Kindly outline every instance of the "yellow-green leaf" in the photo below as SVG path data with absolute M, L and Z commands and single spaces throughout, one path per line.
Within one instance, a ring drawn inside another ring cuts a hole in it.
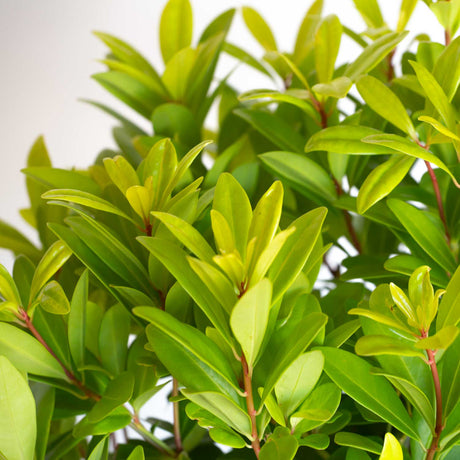
M 64 291 L 60 284 L 53 280 L 44 286 L 39 295 L 37 299 L 43 309 L 48 312 L 53 314 L 60 315 L 65 315 L 70 312 L 70 304 Z
M 128 201 L 133 209 L 146 223 L 149 219 L 149 214 L 151 210 L 153 202 L 153 196 L 151 190 L 144 186 L 137 185 L 131 187 L 126 190 L 126 197 Z
M 136 172 L 131 165 L 123 156 L 118 155 L 113 158 L 104 158 L 103 162 L 107 173 L 112 181 L 120 190 L 124 195 L 129 187 L 136 185 L 140 185 L 138 176 Z
M 333 15 L 330 15 L 324 18 L 316 32 L 314 49 L 315 53 L 315 66 L 319 83 L 329 83 L 333 76 L 335 63 L 339 50 L 342 32 L 342 26 L 337 16 Z
M 405 356 L 418 357 L 422 359 L 427 359 L 424 353 L 412 347 L 407 346 L 406 344 L 395 338 L 384 335 L 367 335 L 362 337 L 356 342 L 355 349 L 356 353 L 361 356 L 395 355 L 400 356 Z
M 254 37 L 259 43 L 266 51 L 272 51 L 277 50 L 276 42 L 272 32 L 267 24 L 260 14 L 252 8 L 248 7 L 243 7 L 242 12 L 244 21 Z
M 415 346 L 420 349 L 425 349 L 436 350 L 441 349 L 445 350 L 454 342 L 460 331 L 457 326 L 451 325 L 445 327 L 440 330 L 434 335 L 418 341 Z
M 379 458 L 379 460 L 403 460 L 403 452 L 400 444 L 393 434 L 387 432 L 385 435 L 383 449 Z

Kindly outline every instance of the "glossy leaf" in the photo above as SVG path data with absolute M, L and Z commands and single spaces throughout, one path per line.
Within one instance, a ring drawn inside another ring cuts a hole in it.
M 382 446 L 376 442 L 372 440 L 367 437 L 351 432 L 338 432 L 334 438 L 334 442 L 338 445 L 351 447 L 370 452 L 379 455 L 382 450 Z
M 121 155 L 118 155 L 113 158 L 104 158 L 103 162 L 106 171 L 112 181 L 120 190 L 124 195 L 129 187 L 136 185 L 140 185 L 139 178 L 136 172 L 129 162 Z
M 393 155 L 390 159 L 373 169 L 361 186 L 357 199 L 357 209 L 360 214 L 364 213 L 377 202 L 389 194 L 404 178 L 411 168 L 415 160 L 414 158 L 402 155 Z
M 296 453 L 298 446 L 297 438 L 289 433 L 288 429 L 280 427 L 277 427 L 264 445 L 260 451 L 260 460 L 292 460 Z
M 451 325 L 445 327 L 441 329 L 434 335 L 418 341 L 415 346 L 420 349 L 432 349 L 430 350 L 446 349 L 454 342 L 460 331 L 457 326 Z
M 99 422 L 95 423 L 90 423 L 86 417 L 81 420 L 73 429 L 73 436 L 77 438 L 83 438 L 92 435 L 103 435 L 114 432 L 127 426 L 131 421 L 131 415 L 125 407 L 119 407 L 113 411 L 110 415 Z
M 401 223 L 424 251 L 440 264 L 442 267 L 451 272 L 455 272 L 456 265 L 451 252 L 444 237 L 442 230 L 427 217 L 424 212 L 403 201 L 394 199 L 390 199 L 387 204 Z
M 424 360 L 426 358 L 425 354 L 414 348 L 409 347 L 403 344 L 399 340 L 383 335 L 367 335 L 360 338 L 357 342 L 355 348 L 356 353 L 361 356 L 373 356 L 385 354 L 391 355 L 410 356 L 418 357 Z
M 457 268 L 448 284 L 444 295 L 439 306 L 436 329 L 438 331 L 447 326 L 453 325 L 457 325 L 460 320 L 460 268 Z
M 315 65 L 318 81 L 321 83 L 326 83 L 332 80 L 336 58 L 339 50 L 342 32 L 342 26 L 336 15 L 330 15 L 325 17 L 316 31 L 314 51 L 315 53 Z
M 340 76 L 326 83 L 315 84 L 312 88 L 316 94 L 328 97 L 333 97 L 338 99 L 342 98 L 346 96 L 353 85 L 352 79 L 344 76 Z
M 107 460 L 108 456 L 109 448 L 109 443 L 110 439 L 109 436 L 105 436 L 94 448 L 88 458 L 88 460 Z
M 225 430 L 221 428 L 211 428 L 209 431 L 209 435 L 211 439 L 217 443 L 239 449 L 243 448 L 247 445 L 243 438 L 236 433 L 232 430 Z
M 396 393 L 389 383 L 383 377 L 377 376 L 371 376 L 370 371 L 371 365 L 363 359 L 343 350 L 333 348 L 323 347 L 321 349 L 325 357 L 325 371 L 328 375 L 342 390 L 359 403 L 364 406 L 390 423 L 402 432 L 415 439 L 419 439 L 419 435 L 416 431 L 412 420 L 405 409 Z
M 60 284 L 55 281 L 51 281 L 45 285 L 38 296 L 37 300 L 42 308 L 46 311 L 53 314 L 60 315 L 66 315 L 70 310 L 70 305 L 66 295 Z
M 20 296 L 16 285 L 13 279 L 4 266 L 0 264 L 0 294 L 3 299 L 17 305 L 21 305 L 22 304 Z
M 35 443 L 37 434 L 35 403 L 32 393 L 24 377 L 12 364 L 5 356 L 0 356 L 0 386 L 2 390 L 0 400 L 0 412 L 2 415 L 0 418 L 0 451 L 5 459 L 12 460 L 28 460 L 34 458 Z
M 265 50 L 268 51 L 276 50 L 277 48 L 276 42 L 274 37 L 269 27 L 265 21 L 259 13 L 252 8 L 248 7 L 243 7 L 242 12 L 244 21 L 254 37 Z

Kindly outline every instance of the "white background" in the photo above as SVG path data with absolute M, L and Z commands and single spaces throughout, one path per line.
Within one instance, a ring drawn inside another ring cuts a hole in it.
M 19 170 L 25 166 L 28 149 L 39 134 L 44 134 L 54 167 L 84 167 L 90 164 L 100 150 L 114 145 L 111 136 L 111 128 L 115 123 L 109 116 L 79 101 L 80 97 L 104 102 L 131 116 L 131 111 L 100 87 L 89 75 L 105 70 L 97 60 L 104 57 L 106 49 L 91 33 L 94 29 L 108 32 L 127 40 L 152 61 L 158 70 L 162 71 L 162 62 L 159 50 L 158 31 L 159 18 L 166 2 L 162 0 L 7 0 L 0 0 L 0 204 L 0 218 L 16 226 L 33 238 L 34 234 L 22 220 L 17 210 L 28 205 L 23 178 Z M 192 0 L 194 15 L 194 34 L 195 40 L 207 24 L 219 13 L 231 7 L 246 5 L 256 8 L 265 18 L 272 28 L 281 50 L 291 51 L 299 25 L 312 0 Z M 421 0 L 409 25 L 411 37 L 420 32 L 429 33 L 433 39 L 442 41 L 442 32 L 425 4 Z M 365 29 L 364 23 L 355 11 L 351 0 L 325 0 L 325 13 L 336 13 L 343 23 L 359 32 Z M 228 39 L 259 57 L 263 51 L 246 30 L 239 15 L 237 14 Z M 233 77 L 232 83 L 243 90 L 267 86 L 270 82 L 241 66 Z M 380 0 L 389 27 L 394 27 L 397 21 L 400 0 Z M 353 60 L 358 50 L 348 38 L 343 37 L 339 61 Z M 12 260 L 8 252 L 0 250 L 0 262 L 11 268 Z M 224 61 L 217 75 L 223 76 L 232 63 Z

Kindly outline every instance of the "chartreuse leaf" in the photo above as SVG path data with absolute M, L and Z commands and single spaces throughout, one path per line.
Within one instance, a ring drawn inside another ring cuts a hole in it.
M 0 413 L 2 414 L 0 418 L 0 451 L 4 458 L 10 460 L 29 460 L 34 458 L 35 444 L 37 436 L 35 402 L 32 393 L 24 377 L 12 364 L 5 356 L 0 356 Z
M 252 369 L 263 341 L 268 322 L 271 301 L 272 287 L 270 281 L 264 278 L 242 295 L 234 307 L 230 317 L 230 325 L 234 335 L 240 344 L 249 367 L 249 369 Z
M 328 448 L 330 443 L 330 439 L 328 435 L 324 433 L 314 433 L 301 438 L 299 441 L 299 445 L 309 447 L 316 450 L 324 450 Z
M 454 132 L 456 131 L 456 115 L 454 107 L 451 104 L 443 89 L 429 70 L 422 65 L 414 61 L 409 61 L 414 70 L 421 85 L 424 90 L 427 97 L 439 113 L 444 121 L 448 129 Z
M 121 374 L 125 368 L 127 352 L 127 345 L 130 329 L 130 318 L 126 309 L 121 304 L 116 304 L 106 311 L 102 319 L 98 337 L 99 349 L 103 366 L 114 376 Z
M 448 284 L 444 295 L 439 306 L 436 326 L 436 330 L 439 331 L 445 327 L 451 325 L 457 325 L 460 320 L 460 267 L 458 267 L 452 277 Z
M 248 241 L 254 240 L 254 245 L 251 259 L 246 261 L 248 268 L 248 273 L 252 273 L 257 261 L 264 250 L 272 240 L 278 228 L 282 207 L 284 191 L 280 181 L 276 181 L 271 186 L 263 195 L 257 204 L 254 210 L 251 224 L 249 228 Z
M 417 139 L 417 134 L 410 118 L 404 106 L 398 97 L 386 85 L 376 78 L 368 75 L 358 78 L 356 85 L 359 92 L 367 104 L 377 113 L 385 119 L 409 135 L 412 139 Z
M 331 202 L 336 199 L 336 191 L 333 183 L 328 173 L 316 162 L 303 155 L 282 151 L 274 151 L 259 155 L 263 165 L 271 172 L 282 179 L 289 185 L 303 195 L 320 203 Z
M 437 166 L 444 171 L 450 176 L 457 187 L 460 187 L 460 186 L 455 177 L 442 160 L 410 140 L 394 134 L 382 134 L 378 135 L 373 135 L 363 138 L 364 143 L 376 144 L 380 146 L 385 147 L 404 154 L 427 161 Z
M 37 426 L 37 437 L 35 449 L 36 460 L 44 460 L 45 458 L 50 431 L 50 427 L 55 405 L 55 388 L 51 386 L 35 383 L 32 388 L 35 401 Z
M 145 460 L 145 458 L 144 451 L 142 446 L 137 446 L 131 453 L 127 459 L 128 460 Z
M 40 256 L 40 251 L 25 237 L 18 231 L 14 228 L 8 224 L 0 220 L 0 247 L 5 248 L 11 250 L 14 254 L 18 255 L 22 254 L 34 261 L 38 260 Z
M 451 325 L 445 327 L 441 329 L 434 335 L 418 341 L 415 345 L 416 348 L 423 349 L 432 349 L 430 350 L 446 349 L 454 342 L 460 331 L 457 326 Z
M 214 342 L 195 328 L 182 323 L 171 315 L 159 309 L 148 307 L 136 307 L 132 312 L 152 323 L 147 327 L 147 336 L 160 360 L 181 383 L 191 390 L 196 391 L 212 391 L 223 392 L 231 397 L 234 401 L 239 401 L 239 387 L 231 367 L 226 358 Z
M 312 88 L 317 94 L 328 97 L 333 97 L 338 99 L 346 96 L 353 85 L 353 81 L 349 78 L 345 76 L 341 76 L 334 79 L 327 83 L 323 83 L 315 84 Z
M 77 368 L 79 368 L 85 364 L 85 347 L 86 325 L 86 315 L 88 296 L 88 270 L 85 270 L 78 280 L 71 300 L 71 304 L 68 322 L 68 340 L 71 354 Z
M 230 336 L 230 332 L 227 320 L 222 309 L 216 307 L 217 302 L 214 296 L 191 267 L 187 260 L 187 254 L 180 248 L 176 245 L 166 240 L 157 238 L 143 237 L 137 239 L 166 267 L 198 305 L 227 341 Z
M 356 353 L 361 356 L 395 355 L 402 356 L 411 356 L 418 357 L 425 361 L 426 357 L 424 353 L 412 347 L 410 347 L 395 338 L 384 335 L 367 335 L 358 339 L 355 348 Z
M 243 448 L 247 445 L 244 439 L 232 430 L 228 430 L 220 428 L 211 428 L 209 431 L 209 435 L 212 440 L 217 443 L 239 449 Z
M 325 371 L 328 375 L 342 390 L 359 403 L 385 420 L 399 430 L 415 440 L 419 440 L 420 436 L 415 429 L 414 424 L 396 393 L 390 384 L 384 377 L 374 375 L 370 374 L 371 366 L 367 361 L 341 349 L 322 347 L 321 350 L 325 357 Z
M 351 447 L 362 450 L 370 452 L 376 454 L 380 454 L 382 450 L 382 446 L 378 443 L 366 437 L 356 433 L 348 432 L 337 432 L 334 437 L 334 441 L 337 445 Z
M 400 444 L 392 433 L 385 433 L 384 444 L 379 460 L 403 460 L 403 452 Z
M 403 323 L 394 317 L 388 316 L 384 314 L 377 311 L 364 308 L 353 308 L 348 311 L 348 314 L 355 315 L 363 316 L 371 319 L 382 324 L 401 330 L 411 333 L 412 331 Z
M 224 173 L 219 176 L 214 195 L 213 206 L 213 210 L 218 211 L 226 220 L 231 230 L 236 248 L 242 258 L 245 257 L 248 234 L 253 214 L 251 205 L 246 193 L 242 187 L 234 177 L 228 173 Z
M 126 190 L 126 197 L 131 206 L 136 213 L 142 218 L 144 222 L 148 222 L 149 218 L 149 214 L 152 208 L 153 200 L 154 199 L 152 191 L 149 187 L 137 185 L 130 187 Z
M 316 350 L 301 355 L 295 360 L 291 364 L 286 370 L 278 381 L 275 386 L 275 392 L 278 403 L 286 418 L 297 408 L 313 389 L 322 373 L 324 362 L 324 358 L 321 352 Z
M 13 279 L 4 266 L 0 264 L 0 296 L 6 301 L 11 302 L 19 306 L 22 304 L 20 295 L 16 285 Z
M 89 422 L 95 423 L 101 420 L 111 413 L 117 408 L 129 400 L 133 392 L 134 382 L 134 377 L 132 373 L 128 372 L 124 372 L 109 382 L 105 391 L 100 400 L 96 402 L 87 416 Z
M 292 460 L 297 452 L 298 444 L 297 438 L 290 433 L 288 428 L 282 427 L 276 427 L 273 433 L 262 447 L 260 451 L 260 460 Z
M 321 83 L 326 83 L 331 81 L 334 72 L 334 68 L 340 45 L 342 30 L 342 26 L 336 15 L 329 15 L 323 19 L 316 32 L 314 49 L 315 55 L 315 65 L 318 81 Z
M 136 172 L 129 162 L 121 155 L 118 155 L 113 158 L 104 158 L 103 161 L 105 169 L 107 173 L 112 181 L 119 189 L 124 195 L 129 187 L 136 185 L 140 185 L 139 178 Z
M 358 155 L 389 154 L 389 149 L 378 145 L 370 145 L 362 142 L 362 139 L 374 135 L 381 134 L 381 132 L 372 128 L 363 126 L 345 125 L 340 125 L 324 129 L 319 131 L 310 137 L 305 147 L 305 152 L 318 151 L 328 151 L 343 154 Z
M 275 303 L 284 293 L 295 280 L 307 262 L 312 251 L 321 233 L 321 229 L 327 212 L 327 208 L 321 207 L 308 212 L 291 223 L 287 230 L 295 228 L 294 232 L 288 239 L 278 253 L 269 270 L 268 277 L 271 281 L 273 286 L 273 292 L 272 303 Z
M 410 18 L 417 3 L 417 0 L 402 0 L 400 10 L 400 12 L 396 29 L 397 32 L 400 32 L 404 30 Z
M 321 313 L 314 312 L 310 314 L 293 324 L 288 323 L 275 334 L 271 338 L 266 347 L 258 365 L 256 371 L 260 368 L 266 371 L 266 375 L 263 383 L 264 391 L 261 398 L 261 405 L 271 392 L 278 381 L 286 370 L 291 364 L 311 343 L 320 332 L 327 322 L 327 316 Z
M 130 217 L 118 208 L 107 201 L 92 194 L 77 190 L 63 189 L 51 190 L 41 195 L 44 199 L 75 203 L 105 212 L 117 215 L 128 220 L 136 225 L 137 223 Z
M 354 4 L 369 28 L 373 28 L 377 29 L 383 26 L 384 22 L 383 17 L 378 4 L 377 0 L 353 0 Z
M 218 211 L 214 209 L 211 209 L 210 213 L 212 230 L 216 247 L 221 254 L 230 254 L 236 251 L 235 241 L 233 233 L 228 222 L 222 214 Z
M 95 423 L 90 423 L 87 417 L 83 418 L 73 429 L 73 436 L 77 438 L 83 438 L 92 435 L 103 435 L 114 432 L 125 427 L 131 422 L 132 418 L 130 413 L 126 408 L 121 406 L 116 409 L 108 416 L 99 422 Z
M 192 10 L 189 0 L 169 0 L 162 14 L 160 24 L 160 46 L 164 62 L 166 63 L 180 50 L 190 45 L 192 38 L 193 23 Z
M 107 460 L 108 458 L 110 437 L 107 434 L 94 448 L 88 458 L 88 460 Z
M 191 401 L 205 409 L 228 425 L 230 427 L 241 433 L 250 439 L 251 439 L 251 422 L 247 413 L 238 405 L 234 401 L 224 394 L 210 391 L 200 392 L 195 392 L 183 389 L 182 392 Z
M 358 320 L 347 321 L 336 328 L 326 335 L 324 342 L 325 347 L 326 346 L 339 348 L 343 344 L 361 327 L 359 318 Z
M 60 284 L 53 280 L 44 286 L 38 295 L 37 300 L 42 308 L 46 311 L 53 314 L 58 315 L 66 315 L 70 310 L 70 305 L 66 295 L 63 289 Z
M 62 379 L 66 380 L 66 376 L 63 370 L 59 364 L 43 346 L 40 342 L 30 335 L 22 330 L 7 323 L 0 322 L 0 353 L 11 361 L 19 371 L 46 377 Z
M 403 290 L 397 286 L 393 282 L 389 285 L 392 298 L 394 302 L 401 312 L 408 320 L 410 325 L 415 326 L 417 325 L 416 311 L 410 300 L 407 297 Z
M 344 75 L 354 81 L 360 76 L 367 73 L 379 64 L 397 45 L 407 34 L 407 32 L 397 33 L 399 32 L 391 32 L 384 35 L 376 40 L 371 44 L 365 47 L 363 51 L 345 70 Z M 360 0 L 364 4 L 368 0 Z
M 63 241 L 56 241 L 46 252 L 40 261 L 36 269 L 31 285 L 29 300 L 29 304 L 31 304 L 44 284 L 55 274 L 70 257 L 72 252 Z
M 153 216 L 165 225 L 182 244 L 199 258 L 206 262 L 210 263 L 215 255 L 214 251 L 201 234 L 191 225 L 182 219 L 171 214 L 160 212 L 152 212 Z
M 389 199 L 387 203 L 390 208 L 395 215 L 408 232 L 426 253 L 435 260 L 444 268 L 452 273 L 455 271 L 456 267 L 455 261 L 440 226 L 438 226 L 430 219 L 426 215 L 424 211 L 420 210 L 409 204 L 397 199 Z
M 390 157 L 390 159 L 373 169 L 363 183 L 359 191 L 357 199 L 357 209 L 360 214 L 364 213 L 372 206 L 390 193 L 403 179 L 409 171 L 415 160 L 415 158 L 403 155 L 395 154 Z
M 231 43 L 225 42 L 223 46 L 223 51 L 231 56 L 253 68 L 257 70 L 267 76 L 271 79 L 273 78 L 269 71 L 265 68 L 263 64 L 253 56 L 243 49 L 236 45 Z
M 259 43 L 266 51 L 272 51 L 277 50 L 276 42 L 272 32 L 267 24 L 260 14 L 252 8 L 248 7 L 243 7 L 242 9 L 243 19 L 246 25 L 254 37 Z
M 274 397 L 272 392 L 266 399 L 264 403 L 267 410 L 269 414 L 278 424 L 282 426 L 286 426 L 286 423 L 284 415 L 280 407 Z M 259 396 L 262 396 L 263 392 L 263 387 L 259 387 L 258 390 Z
M 316 0 L 310 7 L 305 16 L 299 28 L 297 35 L 293 56 L 293 61 L 299 66 L 312 49 L 314 45 L 314 39 L 316 30 L 321 19 L 321 14 L 323 6 L 323 0 Z
M 460 138 L 454 133 L 447 128 L 440 122 L 432 117 L 428 116 L 421 116 L 417 118 L 419 119 L 418 120 L 425 122 L 429 124 L 438 131 L 442 135 L 454 140 L 460 141 Z

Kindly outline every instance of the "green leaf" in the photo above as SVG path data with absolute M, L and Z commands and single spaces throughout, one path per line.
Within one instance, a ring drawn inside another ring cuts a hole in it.
M 457 325 L 460 320 L 460 267 L 458 267 L 452 277 L 448 284 L 444 295 L 439 306 L 436 326 L 436 330 L 439 331 L 446 326 Z
M 182 244 L 199 258 L 206 262 L 211 263 L 215 254 L 213 250 L 202 235 L 191 225 L 185 221 L 171 214 L 160 212 L 152 212 L 152 215 L 166 226 L 171 232 Z
M 231 367 L 226 358 L 214 342 L 196 329 L 175 319 L 172 315 L 152 307 L 136 307 L 133 313 L 152 323 L 147 327 L 147 336 L 155 352 L 161 361 L 180 382 L 188 388 L 194 391 L 214 391 L 223 392 L 236 401 L 239 401 L 238 392 L 240 391 Z
M 367 104 L 377 113 L 385 119 L 409 135 L 412 139 L 417 139 L 417 134 L 410 118 L 404 106 L 401 101 L 394 92 L 389 89 L 386 85 L 376 78 L 368 75 L 358 78 L 356 85 L 359 92 Z
M 454 140 L 459 141 L 460 141 L 460 138 L 454 133 L 447 128 L 440 122 L 432 117 L 428 116 L 421 116 L 417 118 L 419 119 L 418 120 L 425 122 L 429 124 L 438 131 L 442 135 Z
M 333 183 L 328 173 L 317 163 L 305 156 L 294 153 L 287 152 L 275 151 L 258 155 L 264 166 L 271 172 L 275 174 L 283 180 L 290 186 L 306 197 L 313 199 L 319 203 L 329 203 L 335 201 L 336 197 L 336 191 Z
M 288 429 L 283 427 L 276 427 L 274 433 L 269 438 L 260 451 L 260 460 L 292 460 L 297 452 L 298 444 L 297 438 L 290 434 Z
M 340 76 L 326 83 L 322 83 L 316 84 L 312 87 L 313 91 L 319 95 L 329 97 L 333 97 L 339 99 L 345 97 L 348 93 L 353 85 L 353 83 L 351 79 L 345 76 Z
M 126 197 L 131 206 L 136 213 L 141 217 L 144 222 L 148 222 L 149 218 L 149 214 L 152 208 L 153 200 L 153 193 L 145 186 L 136 185 L 129 187 L 126 191 Z
M 63 241 L 56 241 L 46 252 L 40 261 L 36 269 L 31 285 L 29 300 L 29 304 L 31 304 L 43 286 L 64 264 L 68 260 L 72 254 L 72 252 Z
M 355 6 L 359 12 L 369 28 L 373 28 L 377 29 L 385 25 L 377 0 L 353 0 Z
M 99 422 L 93 424 L 88 421 L 87 417 L 83 418 L 73 429 L 73 436 L 77 438 L 83 438 L 92 435 L 103 435 L 114 432 L 130 424 L 132 417 L 128 410 L 124 407 L 119 407 L 113 411 L 110 415 Z
M 251 422 L 247 413 L 238 405 L 232 400 L 223 394 L 210 391 L 202 392 L 194 392 L 182 389 L 182 392 L 186 397 L 196 404 L 202 407 L 221 420 L 229 426 L 250 439 L 251 439 Z
M 43 194 L 42 198 L 50 200 L 54 200 L 79 204 L 90 208 L 120 216 L 136 225 L 138 224 L 130 217 L 118 208 L 107 201 L 94 195 L 79 190 L 63 189 L 51 190 Z M 50 202 L 54 204 L 60 204 L 58 203 Z
M 261 398 L 261 405 L 263 403 L 285 371 L 291 364 L 312 342 L 327 322 L 327 316 L 321 313 L 314 312 L 307 315 L 299 321 L 293 321 L 293 325 L 288 322 L 283 328 L 278 329 L 277 333 L 272 335 L 256 369 L 265 372 L 261 373 L 259 378 L 263 381 L 264 392 Z
M 136 172 L 129 162 L 121 155 L 118 155 L 113 158 L 104 158 L 103 161 L 105 169 L 107 173 L 112 181 L 119 189 L 124 195 L 127 189 L 134 185 L 140 185 L 139 178 Z
M 216 299 L 199 277 L 193 270 L 187 260 L 187 254 L 175 244 L 163 239 L 146 237 L 139 237 L 138 240 L 166 267 L 198 305 L 227 341 L 230 336 L 230 332 L 227 320 L 222 309 L 216 307 Z
M 411 347 L 409 347 L 397 339 L 384 335 L 366 335 L 366 336 L 359 338 L 355 346 L 355 350 L 358 355 L 363 356 L 391 355 L 406 356 L 411 356 L 418 357 L 424 360 L 426 359 L 425 354 Z
M 252 210 L 250 202 L 245 191 L 235 178 L 230 173 L 224 173 L 219 176 L 214 195 L 213 206 L 213 210 L 218 211 L 226 220 L 232 232 L 236 248 L 243 259 L 246 254 L 246 247 L 248 238 L 249 228 L 251 224 L 252 216 Z
M 88 460 L 107 460 L 108 458 L 110 437 L 109 436 L 105 436 L 94 448 L 88 458 Z
M 87 414 L 87 418 L 90 423 L 95 423 L 100 421 L 114 411 L 118 407 L 129 401 L 133 393 L 134 381 L 134 377 L 132 373 L 128 372 L 124 372 L 109 382 L 105 391 L 100 400 L 92 407 L 91 411 Z
M 328 448 L 330 443 L 330 439 L 328 435 L 323 433 L 314 433 L 301 438 L 299 441 L 299 445 L 309 447 L 316 450 L 324 450 Z
M 0 356 L 0 386 L 1 390 L 0 405 L 0 450 L 5 459 L 12 460 L 29 460 L 34 458 L 35 445 L 37 433 L 35 403 L 32 393 L 27 383 L 24 378 L 5 356 Z
M 428 218 L 424 212 L 405 202 L 395 199 L 389 199 L 387 203 L 389 207 L 409 233 L 426 253 L 440 264 L 445 269 L 453 273 L 456 268 L 456 263 L 448 246 L 443 233 L 441 227 L 436 225 L 432 220 Z
M 394 317 L 388 316 L 384 314 L 377 311 L 363 308 L 353 308 L 348 311 L 348 314 L 355 315 L 363 316 L 371 319 L 379 323 L 384 324 L 393 328 L 411 333 L 411 330 L 404 324 L 398 320 Z
M 55 406 L 55 388 L 51 387 L 51 386 L 35 383 L 32 388 L 35 401 L 37 426 L 37 438 L 35 448 L 36 460 L 45 460 L 45 456 L 49 437 L 52 417 Z
M 310 393 L 318 381 L 323 369 L 324 361 L 324 357 L 320 351 L 312 351 L 301 355 L 289 366 L 275 385 L 275 392 L 278 403 L 286 418 L 295 410 Z
M 438 59 L 433 70 L 433 73 L 436 79 L 440 84 L 447 96 L 449 101 L 452 100 L 457 90 L 460 80 L 460 69 L 458 65 L 452 65 L 452 63 L 457 63 L 459 58 L 460 46 L 460 40 L 457 36 L 445 49 Z
M 423 349 L 432 349 L 430 350 L 446 349 L 454 342 L 460 331 L 457 326 L 451 325 L 445 327 L 441 329 L 434 335 L 418 341 L 415 345 L 416 348 Z
M 76 171 L 46 167 L 32 167 L 21 170 L 25 175 L 44 185 L 49 189 L 74 189 L 94 195 L 99 195 L 101 192 L 100 187 L 87 175 Z
M 397 32 L 400 32 L 404 30 L 411 16 L 416 5 L 418 0 L 402 0 L 400 10 L 400 12 L 396 29 Z
M 248 7 L 243 7 L 242 10 L 243 19 L 246 25 L 254 37 L 259 43 L 266 51 L 276 51 L 277 47 L 275 39 L 269 27 L 265 21 L 259 13 L 252 8 Z
M 334 442 L 338 445 L 351 447 L 373 453 L 379 455 L 382 450 L 382 446 L 378 443 L 366 437 L 356 433 L 348 432 L 340 432 L 335 434 L 334 438 Z
M 310 137 L 305 147 L 305 152 L 320 151 L 325 151 L 343 154 L 358 155 L 388 154 L 390 150 L 379 145 L 370 145 L 362 142 L 362 139 L 381 133 L 380 131 L 364 126 L 344 125 L 340 125 L 321 130 Z
M 209 431 L 209 435 L 212 440 L 217 443 L 220 444 L 232 447 L 232 448 L 241 449 L 245 447 L 246 443 L 243 438 L 231 430 L 225 430 L 221 428 L 211 428 Z
M 249 123 L 249 124 L 277 146 L 283 150 L 300 153 L 302 152 L 305 141 L 303 137 L 289 124 L 279 116 L 268 112 L 251 109 L 236 109 L 232 112 Z
M 128 460 L 145 460 L 145 458 L 144 451 L 142 446 L 137 446 L 131 453 L 127 459 Z
M 10 250 L 16 255 L 22 254 L 34 261 L 38 260 L 40 256 L 40 251 L 25 237 L 18 231 L 14 228 L 8 224 L 0 220 L 0 247 Z
M 238 46 L 227 42 L 225 42 L 223 46 L 223 51 L 229 55 L 233 57 L 255 69 L 267 76 L 271 79 L 273 78 L 269 71 L 264 67 L 263 63 L 258 60 L 246 51 Z
M 390 159 L 373 169 L 361 186 L 357 199 L 357 208 L 359 213 L 363 214 L 372 206 L 390 193 L 404 178 L 411 168 L 415 160 L 415 158 L 397 154 L 390 157 Z
M 130 331 L 130 318 L 128 313 L 124 307 L 119 304 L 116 304 L 106 311 L 102 319 L 98 338 L 99 348 L 102 364 L 112 375 L 116 376 L 120 374 L 125 370 L 125 366 L 127 353 L 127 344 Z
M 22 304 L 20 295 L 18 291 L 17 287 L 13 279 L 4 266 L 0 264 L 0 296 L 5 300 L 13 303 L 19 306 Z
M 410 437 L 419 441 L 419 436 L 415 429 L 414 424 L 401 402 L 398 396 L 388 381 L 384 378 L 380 376 L 370 375 L 371 365 L 363 359 L 343 350 L 334 348 L 322 347 L 321 350 L 325 357 L 325 371 L 328 375 L 342 390 L 359 403 L 391 424 L 396 428 Z
M 428 70 L 422 65 L 414 61 L 409 61 L 414 70 L 421 85 L 424 90 L 426 95 L 443 119 L 448 129 L 455 132 L 456 128 L 456 115 L 454 107 L 450 103 L 448 98 L 440 85 L 430 71 Z
M 85 270 L 78 280 L 71 301 L 70 313 L 68 320 L 68 340 L 71 354 L 77 368 L 79 368 L 84 365 L 85 361 L 86 314 L 87 310 L 88 292 L 88 270 Z
M 342 30 L 342 26 L 336 15 L 329 15 L 324 18 L 316 32 L 314 49 L 315 55 L 315 65 L 318 81 L 321 83 L 326 83 L 331 81 L 334 71 L 335 61 L 336 61 L 340 45 Z
M 250 370 L 253 367 L 263 341 L 268 322 L 271 301 L 272 287 L 270 281 L 265 278 L 245 292 L 241 297 L 234 307 L 230 319 L 230 325 L 234 335 L 240 344 Z
M 382 36 L 366 47 L 363 51 L 345 70 L 344 75 L 354 81 L 360 76 L 367 73 L 379 64 L 398 44 L 401 41 L 406 37 L 407 32 L 397 33 L 399 32 L 391 32 Z M 361 0 L 363 4 L 368 0 Z
M 385 147 L 404 154 L 427 161 L 437 166 L 448 174 L 452 179 L 456 186 L 460 188 L 460 185 L 452 173 L 444 163 L 444 162 L 434 155 L 418 145 L 400 136 L 391 134 L 382 134 L 380 135 L 375 135 L 369 136 L 363 139 L 363 142 Z
M 20 329 L 7 323 L 0 322 L 0 353 L 11 361 L 19 371 L 46 377 L 62 379 L 67 380 L 66 376 L 62 368 L 46 349 L 42 345 L 39 341 L 27 333 Z
M 324 343 L 325 346 L 333 347 L 338 348 L 346 342 L 360 327 L 360 320 L 352 320 L 344 323 L 337 327 L 326 335 Z
M 58 315 L 65 315 L 69 313 L 70 309 L 70 305 L 66 295 L 63 289 L 60 284 L 53 280 L 44 286 L 38 295 L 37 300 L 42 308 L 46 311 L 53 314 Z
M 298 65 L 300 65 L 308 55 L 313 48 L 314 44 L 314 39 L 316 30 L 321 19 L 321 15 L 323 6 L 323 0 L 316 0 L 310 7 L 302 21 L 297 34 L 293 57 L 293 61 Z
M 189 0 L 169 0 L 162 14 L 160 24 L 160 42 L 162 57 L 166 64 L 177 52 L 191 44 L 193 25 L 192 9 Z
M 278 253 L 269 270 L 268 277 L 271 281 L 273 286 L 273 292 L 272 303 L 274 303 L 282 296 L 295 280 L 308 261 L 310 256 L 317 241 L 321 234 L 322 226 L 328 210 L 323 207 L 319 207 L 305 214 L 292 222 L 287 230 L 295 228 L 294 232 L 289 238 Z

